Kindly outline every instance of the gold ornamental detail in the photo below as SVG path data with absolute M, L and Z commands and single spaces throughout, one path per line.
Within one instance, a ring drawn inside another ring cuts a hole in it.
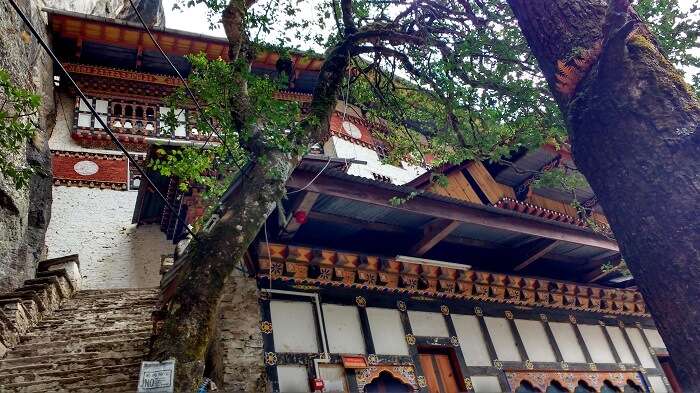
M 406 334 L 405 338 L 407 343 L 407 344 L 412 346 L 416 344 L 416 339 L 414 335 L 412 334 Z
M 273 330 L 273 327 L 271 322 L 269 321 L 261 321 L 260 324 L 260 329 L 262 333 L 267 334 L 271 334 Z
M 450 311 L 448 306 L 446 305 L 442 305 L 440 308 L 442 314 L 446 316 L 450 314 Z
M 398 301 L 397 304 L 397 309 L 402 312 L 405 312 L 407 310 L 406 303 L 403 301 Z
M 273 352 L 269 352 L 265 353 L 265 363 L 269 366 L 273 366 L 277 364 L 277 355 Z

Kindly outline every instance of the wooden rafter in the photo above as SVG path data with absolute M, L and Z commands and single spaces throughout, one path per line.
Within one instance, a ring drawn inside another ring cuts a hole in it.
M 619 250 L 617 243 L 613 240 L 604 237 L 591 231 L 566 224 L 554 222 L 548 222 L 542 219 L 533 218 L 495 208 L 484 207 L 471 204 L 457 204 L 424 195 L 420 195 L 398 206 L 391 205 L 390 200 L 396 197 L 405 197 L 405 192 L 383 188 L 339 178 L 321 176 L 313 180 L 317 172 L 302 170 L 297 170 L 287 183 L 288 187 L 295 188 L 300 188 L 308 185 L 308 190 L 336 197 L 359 201 L 414 213 L 479 225 L 479 226 L 552 239 L 564 241 L 612 250 Z
M 618 252 L 613 255 L 595 259 L 590 262 L 586 267 L 593 270 L 591 270 L 583 276 L 583 281 L 591 283 L 598 281 L 608 276 L 618 270 L 614 268 L 606 271 L 602 271 L 602 266 L 607 263 L 612 263 L 617 265 L 621 261 L 621 256 Z
M 411 254 L 417 256 L 423 256 L 431 249 L 450 234 L 452 232 L 461 224 L 459 221 L 444 219 L 434 219 L 424 226 L 423 231 L 424 232 L 422 238 L 414 245 L 410 251 Z
M 514 269 L 514 271 L 520 271 L 531 265 L 533 263 L 547 254 L 559 244 L 560 240 L 544 239 L 539 239 L 516 249 L 514 253 L 517 257 L 517 264 Z

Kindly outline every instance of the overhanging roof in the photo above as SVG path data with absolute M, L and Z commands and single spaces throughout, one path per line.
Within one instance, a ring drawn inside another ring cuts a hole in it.
M 327 170 L 318 175 L 326 161 L 325 159 L 305 159 L 286 184 L 295 190 L 306 186 L 305 190 L 336 198 L 358 202 L 357 215 L 375 214 L 380 215 L 402 213 L 417 215 L 429 218 L 439 218 L 458 221 L 466 225 L 501 232 L 504 236 L 525 235 L 562 241 L 579 245 L 593 247 L 600 250 L 619 251 L 619 247 L 615 241 L 594 232 L 588 229 L 498 208 L 461 201 L 432 193 L 418 190 L 412 187 L 374 181 L 333 170 Z M 396 205 L 392 204 L 392 198 L 406 198 L 415 194 L 404 203 Z M 366 210 L 359 209 L 361 204 Z
M 59 56 L 70 57 L 79 54 L 85 57 L 85 63 L 124 69 L 132 69 L 138 59 L 141 63 L 141 70 L 148 72 L 170 74 L 172 71 L 162 57 L 145 30 L 140 24 L 117 19 L 102 17 L 67 11 L 44 9 L 48 16 L 49 31 L 55 36 L 53 40 Z M 203 52 L 211 59 L 221 58 L 228 59 L 228 41 L 224 38 L 159 27 L 152 27 L 151 31 L 162 48 L 169 56 L 180 72 L 185 74 L 189 72 L 189 63 L 183 56 Z M 291 55 L 298 84 L 308 85 L 314 79 L 310 76 L 319 71 L 323 63 L 323 58 L 319 54 L 292 50 Z M 279 54 L 272 51 L 261 51 L 254 62 L 254 71 L 259 73 L 274 71 Z

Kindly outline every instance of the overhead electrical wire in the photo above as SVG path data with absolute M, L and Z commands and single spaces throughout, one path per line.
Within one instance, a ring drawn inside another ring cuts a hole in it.
M 194 239 L 198 239 L 196 235 L 187 223 L 183 221 L 178 212 L 168 201 L 132 155 L 126 149 L 103 119 L 98 114 L 91 103 L 57 57 L 38 33 L 31 22 L 17 4 L 14 0 L 7 0 L 27 26 L 32 34 L 40 45 L 47 53 L 55 64 L 66 77 L 70 83 L 76 90 L 80 98 L 90 111 L 115 144 L 126 156 L 129 161 L 137 170 L 162 201 L 171 213 L 175 215 L 176 220 L 180 221 L 184 226 L 187 231 Z

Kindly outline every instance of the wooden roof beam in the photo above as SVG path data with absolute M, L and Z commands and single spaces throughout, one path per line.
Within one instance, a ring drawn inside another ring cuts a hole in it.
M 287 218 L 285 227 L 280 231 L 280 238 L 285 239 L 292 239 L 301 226 L 308 221 L 309 215 L 314 204 L 320 195 L 319 193 L 306 191 L 296 199 L 292 208 L 290 214 Z
M 514 271 L 521 271 L 544 256 L 557 246 L 560 242 L 559 240 L 545 239 L 538 239 L 515 250 L 514 253 L 519 259 L 517 264 L 514 269 Z
M 593 259 L 583 267 L 587 269 L 591 269 L 589 272 L 584 274 L 583 281 L 591 283 L 598 281 L 608 276 L 618 270 L 614 268 L 604 272 L 601 267 L 605 264 L 610 263 L 616 266 L 618 265 L 622 258 L 620 253 L 612 254 L 614 255 Z
M 414 245 L 410 251 L 411 254 L 415 256 L 423 256 L 431 249 L 456 229 L 461 224 L 459 221 L 444 219 L 434 219 L 424 226 L 423 230 L 424 232 L 422 238 Z
M 390 189 L 347 179 L 328 176 L 318 176 L 318 171 L 310 171 L 297 169 L 287 183 L 289 188 L 301 188 L 331 196 L 387 207 L 417 214 L 453 220 L 489 228 L 497 229 L 601 248 L 611 250 L 620 250 L 615 241 L 585 229 L 566 224 L 548 221 L 501 209 L 470 204 L 449 202 L 432 196 L 420 195 L 396 207 L 389 202 L 394 197 L 406 197 L 406 192 Z

